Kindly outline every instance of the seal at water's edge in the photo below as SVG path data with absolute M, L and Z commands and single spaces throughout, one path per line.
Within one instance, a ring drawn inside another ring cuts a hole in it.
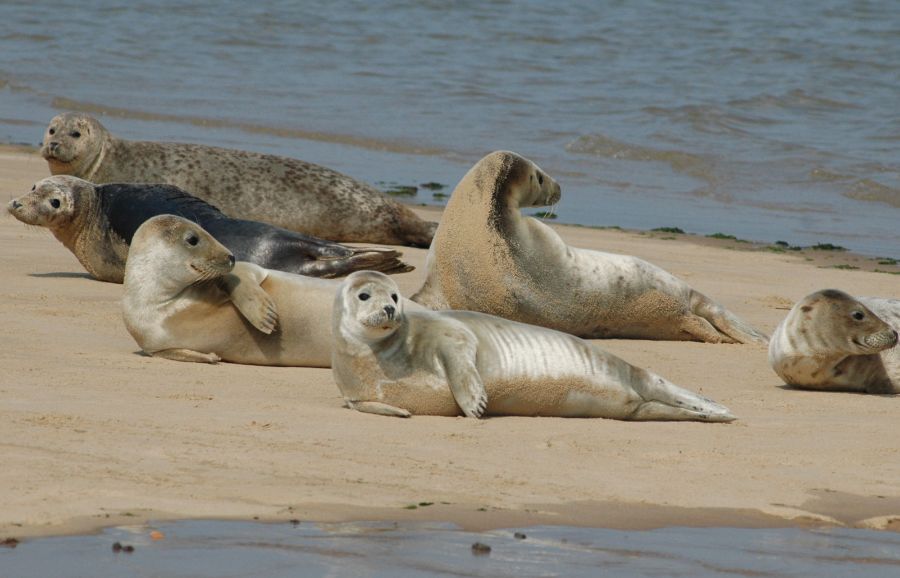
M 414 414 L 480 417 L 484 415 L 507 415 L 610 418 L 626 420 L 691 420 L 726 422 L 736 419 L 727 408 L 679 387 L 661 377 L 634 366 L 571 335 L 475 312 L 407 310 L 395 282 L 383 274 L 365 271 L 352 273 L 343 283 L 335 299 L 332 318 L 334 341 L 332 372 L 348 407 L 365 412 L 402 417 Z
M 72 176 L 56 176 L 41 180 L 33 186 L 31 192 L 10 202 L 7 209 L 14 217 L 27 224 L 47 227 L 74 254 L 89 273 L 99 280 L 119 283 L 123 280 L 128 247 L 137 228 L 149 218 L 163 214 L 176 214 L 198 223 L 231 251 L 238 260 L 252 262 L 264 268 L 317 277 L 338 277 L 363 268 L 390 273 L 401 273 L 414 269 L 399 260 L 401 253 L 391 249 L 348 247 L 259 222 L 229 218 L 214 207 L 171 185 L 120 184 L 96 185 Z
M 295 231 L 331 240 L 428 247 L 437 224 L 422 220 L 407 207 L 389 198 L 370 186 L 327 168 L 292 158 L 193 144 L 132 141 L 115 138 L 93 117 L 80 113 L 64 113 L 53 118 L 46 131 L 41 152 L 53 175 L 72 175 L 98 184 L 117 183 L 162 183 L 176 186 L 215 205 L 227 215 L 266 222 Z
M 839 290 L 827 289 L 812 293 L 796 303 L 772 335 L 769 347 L 769 363 L 786 384 L 806 389 L 863 391 L 876 394 L 900 394 L 900 348 L 897 344 L 900 327 L 900 299 L 855 298 Z
M 411 299 L 433 309 L 459 309 L 483 312 L 588 338 L 612 337 L 717 342 L 767 343 L 767 337 L 749 326 L 735 315 L 664 270 L 639 258 L 569 247 L 551 227 L 520 213 L 520 208 L 551 205 L 560 199 L 560 186 L 532 162 L 512 152 L 498 151 L 483 157 L 460 181 L 448 202 L 426 260 L 426 282 Z
M 329 367 L 331 362 L 331 310 L 340 282 L 268 270 L 247 262 L 236 262 L 231 252 L 197 224 L 177 216 L 164 215 L 151 218 L 139 227 L 133 238 L 125 273 L 123 307 L 124 325 L 147 354 L 182 361 L 213 363 L 220 361 L 260 365 Z

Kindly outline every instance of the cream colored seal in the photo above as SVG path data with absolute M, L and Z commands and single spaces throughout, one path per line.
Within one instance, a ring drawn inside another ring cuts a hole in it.
M 213 363 L 219 361 L 263 365 L 330 367 L 332 350 L 331 309 L 340 282 L 268 270 L 246 262 L 236 262 L 230 252 L 197 224 L 177 216 L 163 215 L 147 220 L 135 232 L 126 266 L 124 284 L 123 311 L 126 327 L 142 349 L 150 355 L 182 361 Z
M 474 312 L 407 310 L 394 281 L 381 273 L 361 271 L 348 276 L 335 299 L 333 317 L 334 352 L 332 364 L 333 374 L 347 406 L 365 412 L 402 417 L 417 414 L 454 416 L 511 415 L 577 417 L 601 417 L 628 420 L 674 420 L 731 421 L 736 418 L 723 406 L 681 388 L 659 376 L 636 367 L 572 335 Z
M 46 132 L 41 151 L 53 175 L 72 175 L 97 184 L 118 183 L 156 183 L 174 185 L 214 205 L 231 217 L 262 221 L 295 231 L 331 240 L 381 243 L 427 247 L 437 225 L 421 219 L 407 207 L 395 201 L 368 185 L 327 168 L 296 159 L 193 144 L 129 141 L 113 137 L 97 119 L 83 113 L 65 113 L 52 118 Z
M 535 219 L 521 215 L 520 208 L 550 205 L 560 200 L 560 186 L 534 163 L 512 152 L 499 151 L 485 156 L 465 175 L 452 194 L 426 259 L 426 283 L 411 299 L 431 309 L 459 309 L 477 311 L 555 329 L 586 338 L 615 337 L 716 342 L 768 342 L 766 337 L 730 312 L 664 270 L 639 258 L 569 247 L 552 228 Z
M 900 348 L 897 344 L 900 327 L 900 299 L 855 298 L 839 290 L 827 289 L 810 294 L 796 304 L 773 333 L 769 348 L 769 362 L 773 369 L 787 384 L 807 389 L 828 390 L 853 390 L 879 394 L 900 393 Z

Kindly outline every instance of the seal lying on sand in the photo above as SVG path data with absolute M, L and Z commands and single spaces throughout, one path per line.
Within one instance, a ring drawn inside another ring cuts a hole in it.
M 334 340 L 333 373 L 348 406 L 359 411 L 401 417 L 418 414 L 479 417 L 483 415 L 531 415 L 573 417 L 601 417 L 628 420 L 676 420 L 731 421 L 735 419 L 727 408 L 681 388 L 656 375 L 636 367 L 573 336 L 488 315 L 464 311 L 406 311 L 394 280 L 375 272 L 355 272 L 346 279 L 336 297 L 332 319 Z
M 807 389 L 830 390 L 853 390 L 879 394 L 900 393 L 900 348 L 897 344 L 900 327 L 900 300 L 894 299 L 862 298 L 856 299 L 842 291 L 827 289 L 810 294 L 795 305 L 773 333 L 769 348 L 769 362 L 777 374 L 788 384 Z
M 399 260 L 401 253 L 390 249 L 352 248 L 258 222 L 228 218 L 214 207 L 170 185 L 113 184 L 98 186 L 70 175 L 45 178 L 34 185 L 31 192 L 9 203 L 8 211 L 23 223 L 47 227 L 78 259 L 90 274 L 100 280 L 119 283 L 123 280 L 128 247 L 137 228 L 150 217 L 163 214 L 179 215 L 198 223 L 233 252 L 238 260 L 251 262 L 266 268 L 319 277 L 339 277 L 361 268 L 393 273 L 405 272 L 414 269 Z
M 437 225 L 421 219 L 407 207 L 387 197 L 372 187 L 330 169 L 296 159 L 193 144 L 129 141 L 115 138 L 93 117 L 80 113 L 67 113 L 53 117 L 46 131 L 41 151 L 53 175 L 71 175 L 96 183 L 162 183 L 174 185 L 217 206 L 226 214 L 270 223 L 292 230 L 332 240 L 407 245 L 427 247 Z
M 638 258 L 569 247 L 554 230 L 536 219 L 522 216 L 519 208 L 550 205 L 560 200 L 560 186 L 532 162 L 510 151 L 489 153 L 464 176 L 454 191 L 441 220 L 426 261 L 426 282 L 412 300 L 432 309 L 459 309 L 477 311 L 555 329 L 586 338 L 616 337 L 717 342 L 768 342 L 765 336 L 710 299 L 662 269 Z
M 221 360 L 245 364 L 326 367 L 330 366 L 332 345 L 330 312 L 339 282 L 267 270 L 250 263 L 236 262 L 231 252 L 197 224 L 177 216 L 161 215 L 150 219 L 140 226 L 134 236 L 125 272 L 123 310 L 126 327 L 142 349 L 149 354 L 174 360 L 211 363 Z

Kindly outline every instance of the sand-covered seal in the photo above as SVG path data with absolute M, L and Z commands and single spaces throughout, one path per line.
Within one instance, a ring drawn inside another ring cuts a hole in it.
M 897 343 L 900 329 L 900 299 L 857 298 L 836 289 L 827 289 L 812 293 L 796 303 L 772 335 L 769 347 L 769 363 L 786 384 L 806 389 L 829 390 L 851 390 L 879 394 L 900 393 L 900 347 Z
M 626 420 L 674 420 L 731 421 L 736 418 L 723 406 L 681 388 L 659 376 L 636 367 L 571 335 L 475 312 L 407 310 L 394 281 L 378 272 L 354 272 L 344 281 L 334 303 L 333 322 L 334 347 L 332 372 L 348 407 L 365 412 L 402 417 L 416 414 L 458 416 L 507 415 L 616 418 Z
M 41 151 L 53 175 L 72 175 L 96 183 L 162 183 L 176 186 L 215 205 L 227 215 L 266 222 L 295 231 L 331 240 L 419 246 L 427 248 L 437 224 L 422 220 L 407 207 L 389 198 L 372 187 L 328 168 L 291 158 L 194 144 L 130 141 L 113 137 L 98 120 L 86 114 L 73 112 L 58 115 L 52 119 L 45 134 Z
M 198 223 L 231 251 L 239 261 L 249 261 L 265 268 L 318 277 L 339 277 L 356 270 L 367 269 L 393 273 L 411 271 L 412 267 L 399 260 L 401 253 L 391 249 L 348 247 L 260 222 L 229 218 L 211 205 L 171 185 L 119 184 L 96 185 L 72 176 L 55 176 L 38 181 L 29 193 L 9 202 L 8 209 L 11 214 L 26 224 L 46 227 L 72 252 L 91 275 L 100 280 L 119 283 L 123 280 L 128 249 L 136 230 L 144 221 L 161 214 L 179 215 Z
M 244 262 L 236 262 L 231 252 L 197 224 L 172 214 L 150 218 L 139 227 L 133 238 L 124 281 L 123 314 L 127 329 L 144 351 L 151 355 L 182 361 L 213 363 L 221 361 L 261 365 L 328 367 L 331 362 L 331 310 L 340 282 L 269 270 Z
M 717 342 L 768 342 L 765 336 L 710 299 L 659 267 L 634 257 L 569 247 L 552 228 L 533 218 L 522 216 L 519 208 L 551 205 L 560 199 L 560 186 L 534 163 L 514 153 L 501 151 L 485 156 L 463 177 L 448 202 L 426 260 L 426 282 L 411 299 L 433 309 L 459 309 L 477 311 L 555 329 L 586 338 L 612 337 Z

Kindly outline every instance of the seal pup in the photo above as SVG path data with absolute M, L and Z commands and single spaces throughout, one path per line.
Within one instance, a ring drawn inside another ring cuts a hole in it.
M 41 151 L 53 175 L 71 175 L 96 183 L 162 183 L 174 185 L 217 206 L 226 214 L 269 223 L 295 231 L 331 240 L 428 247 L 437 224 L 422 220 L 411 210 L 368 185 L 327 168 L 292 158 L 194 144 L 129 141 L 113 137 L 98 120 L 86 114 L 71 112 L 58 115 L 51 120 L 45 134 Z
M 377 272 L 354 272 L 343 283 L 334 301 L 333 322 L 334 347 L 332 361 L 333 374 L 348 407 L 364 412 L 401 417 L 413 414 L 480 417 L 484 415 L 508 415 L 578 417 L 601 417 L 628 420 L 692 420 L 725 422 L 736 419 L 727 408 L 675 385 L 661 377 L 634 366 L 572 335 L 470 311 L 407 311 L 395 281 Z
M 734 315 L 663 269 L 635 257 L 569 247 L 553 229 L 536 219 L 521 215 L 520 208 L 552 205 L 560 199 L 560 186 L 535 164 L 513 152 L 499 151 L 485 156 L 463 177 L 448 202 L 426 260 L 426 282 L 411 299 L 431 309 L 459 309 L 483 312 L 588 338 L 611 337 L 716 342 L 767 343 L 767 338 Z
M 178 216 L 162 215 L 149 219 L 139 227 L 133 238 L 124 278 L 123 317 L 128 331 L 144 351 L 150 355 L 181 361 L 212 363 L 221 360 L 238 363 L 265 365 L 329 367 L 331 362 L 331 307 L 340 282 L 268 270 L 251 263 L 236 262 L 231 252 L 197 224 Z
M 796 303 L 772 335 L 768 356 L 770 365 L 787 384 L 806 389 L 862 391 L 875 394 L 900 394 L 900 348 L 897 344 L 900 327 L 900 299 L 855 298 L 839 290 L 827 289 L 812 293 Z
M 128 248 L 138 227 L 149 218 L 163 214 L 175 214 L 196 222 L 232 251 L 237 260 L 251 262 L 265 268 L 324 278 L 343 276 L 355 270 L 368 269 L 400 274 L 414 269 L 398 259 L 402 254 L 394 250 L 373 248 L 352 248 L 255 221 L 231 219 L 212 206 L 171 185 L 121 184 L 96 185 L 72 176 L 55 176 L 38 181 L 28 193 L 8 203 L 8 211 L 19 220 L 27 224 L 46 227 L 74 254 L 89 273 L 98 280 L 119 283 L 123 281 Z

